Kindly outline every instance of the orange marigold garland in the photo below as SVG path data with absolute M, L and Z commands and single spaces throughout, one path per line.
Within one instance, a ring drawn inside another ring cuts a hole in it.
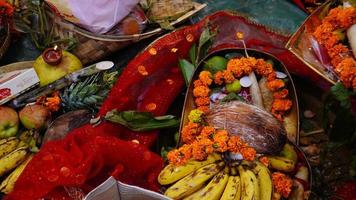
M 337 7 L 330 10 L 328 15 L 322 20 L 322 24 L 317 27 L 313 34 L 317 41 L 327 49 L 328 54 L 331 59 L 331 63 L 335 72 L 339 77 L 346 87 L 351 88 L 356 88 L 356 62 L 350 51 L 348 47 L 342 44 L 341 38 L 337 34 L 333 33 L 339 29 L 348 29 L 351 25 L 356 24 L 356 8 L 352 7 L 346 8 Z
M 274 172 L 272 175 L 272 181 L 274 186 L 274 190 L 279 194 L 286 198 L 288 198 L 289 195 L 292 189 L 292 185 L 293 183 L 291 178 L 284 174 L 279 172 Z
M 245 160 L 252 161 L 256 158 L 256 151 L 246 143 L 242 141 L 240 137 L 235 135 L 229 135 L 226 130 L 217 130 L 213 127 L 203 124 L 204 120 L 202 114 L 207 114 L 210 110 L 210 90 L 209 86 L 214 83 L 217 85 L 227 84 L 232 82 L 236 79 L 249 74 L 254 70 L 257 74 L 267 78 L 267 86 L 273 93 L 274 100 L 272 104 L 272 108 L 271 113 L 278 119 L 282 121 L 284 113 L 290 110 L 292 103 L 287 97 L 289 92 L 285 87 L 284 81 L 276 78 L 276 73 L 273 69 L 272 65 L 262 59 L 257 59 L 253 57 L 231 58 L 227 64 L 227 69 L 216 72 L 214 76 L 208 71 L 201 71 L 198 79 L 193 82 L 194 87 L 193 92 L 197 109 L 191 111 L 189 115 L 189 123 L 182 128 L 182 141 L 186 144 L 178 149 L 171 151 L 168 155 L 168 160 L 174 164 L 183 164 L 190 159 L 203 160 L 212 152 L 224 152 L 228 151 L 241 154 Z

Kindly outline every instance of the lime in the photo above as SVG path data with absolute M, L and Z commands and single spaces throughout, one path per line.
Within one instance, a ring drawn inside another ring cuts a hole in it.
M 208 71 L 214 74 L 219 71 L 224 70 L 226 69 L 227 63 L 227 59 L 223 57 L 219 56 L 213 56 L 204 63 L 203 69 Z
M 226 91 L 229 93 L 235 92 L 239 92 L 241 89 L 240 81 L 239 80 L 235 80 L 235 81 L 229 84 L 226 84 Z

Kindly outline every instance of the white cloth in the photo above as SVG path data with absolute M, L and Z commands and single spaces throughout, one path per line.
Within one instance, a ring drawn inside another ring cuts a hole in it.
M 125 17 L 127 16 L 139 1 L 140 0 L 68 0 L 70 9 L 72 10 L 72 14 L 80 20 L 80 25 L 92 32 L 101 34 L 107 32 Z

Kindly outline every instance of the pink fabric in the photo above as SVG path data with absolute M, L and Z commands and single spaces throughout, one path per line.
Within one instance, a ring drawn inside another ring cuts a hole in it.
M 107 32 L 114 26 L 119 22 L 126 16 L 129 14 L 134 7 L 140 0 L 69 0 L 69 6 L 71 9 L 74 16 L 80 20 L 80 25 L 92 32 L 101 34 Z

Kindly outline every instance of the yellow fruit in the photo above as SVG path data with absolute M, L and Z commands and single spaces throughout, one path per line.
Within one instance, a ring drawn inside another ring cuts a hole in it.
M 158 177 L 158 182 L 162 185 L 166 185 L 171 184 L 181 179 L 196 170 L 207 165 L 215 162 L 219 160 L 221 160 L 221 158 L 220 154 L 215 154 L 215 153 L 209 155 L 206 160 L 202 161 L 198 161 L 192 160 L 190 161 L 184 165 L 180 166 L 175 166 L 171 164 L 167 165 L 160 173 Z
M 193 193 L 201 188 L 204 184 L 204 183 L 215 175 L 221 170 L 225 163 L 221 162 L 219 163 L 215 163 L 207 165 L 193 172 L 187 176 L 177 182 L 166 190 L 165 195 L 173 199 L 181 199 Z
M 257 174 L 257 176 L 259 187 L 260 192 L 259 193 L 260 200 L 271 200 L 273 192 L 273 186 L 271 176 L 268 168 L 262 164 L 263 163 L 258 162 L 256 168 L 255 166 L 255 170 Z
M 32 159 L 33 155 L 31 155 L 23 162 L 5 179 L 4 179 L 0 185 L 0 191 L 6 194 L 11 193 L 15 185 L 16 182 L 23 171 L 31 159 Z
M 241 192 L 241 184 L 240 177 L 238 176 L 230 176 L 228 182 L 222 195 L 221 200 L 233 200 L 237 199 L 240 200 Z
M 197 199 L 212 200 L 219 200 L 224 190 L 229 178 L 228 171 L 229 170 L 224 170 L 219 173 L 211 180 L 207 186 L 206 186 L 201 190 L 195 193 L 187 198 L 184 199 L 186 200 L 193 200 Z
M 70 53 L 66 51 L 62 51 L 63 56 L 61 62 L 57 65 L 53 66 L 46 63 L 43 58 L 42 56 L 39 56 L 34 63 L 34 68 L 40 80 L 40 85 L 41 87 L 49 84 L 53 82 L 70 73 L 78 70 L 82 68 L 82 65 L 80 61 L 77 57 Z
M 0 158 L 6 155 L 16 149 L 17 146 L 19 142 L 19 141 L 20 140 L 15 137 L 11 137 L 9 138 L 8 138 L 0 140 Z
M 15 168 L 19 165 L 26 159 L 28 151 L 27 147 L 22 147 L 13 151 L 0 159 L 0 176 L 1 176 Z
M 260 194 L 259 183 L 255 174 L 250 170 L 246 170 L 247 175 L 248 175 L 253 183 L 254 187 L 254 192 L 253 199 L 255 200 L 259 200 L 260 198 Z
M 296 163 L 298 158 L 297 153 L 293 145 L 287 143 L 287 144 L 284 145 L 283 149 L 280 154 L 281 154 L 281 156 L 291 160 L 295 163 Z
M 268 156 L 270 166 L 274 169 L 280 171 L 286 172 L 290 172 L 294 170 L 295 164 L 293 161 L 284 157 L 276 156 Z
M 241 184 L 241 200 L 252 200 L 254 197 L 255 191 L 254 187 L 255 185 L 253 181 L 250 176 L 242 166 L 239 166 L 238 169 L 240 174 Z

